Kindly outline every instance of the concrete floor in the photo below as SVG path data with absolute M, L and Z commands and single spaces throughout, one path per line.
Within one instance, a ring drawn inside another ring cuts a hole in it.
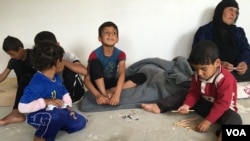
M 195 117 L 199 117 L 196 113 L 191 113 L 188 115 L 180 115 L 177 113 L 173 113 L 169 112 L 161 114 L 155 114 L 147 112 L 141 109 L 131 109 L 110 111 L 100 112 L 92 112 L 86 113 L 78 111 L 78 105 L 74 105 L 73 108 L 74 110 L 79 112 L 89 119 L 85 129 L 78 132 L 72 134 L 68 134 L 62 131 L 57 136 L 56 141 L 156 141 L 154 140 L 161 141 L 216 141 L 216 137 L 214 133 L 218 126 L 219 125 L 213 125 L 207 133 L 199 133 L 190 129 L 174 125 L 174 123 L 178 122 L 181 120 L 190 118 Z M 29 125 L 25 122 L 21 123 L 15 124 L 10 125 L 0 126 L 0 141 L 32 141 L 35 129 Z M 8 79 L 1 83 L 0 84 L 0 118 L 1 118 L 8 114 L 12 109 L 13 101 L 15 94 L 16 86 L 15 79 Z M 240 99 L 238 103 L 239 112 L 242 117 L 244 124 L 250 124 L 250 99 Z M 127 116 L 131 115 L 132 119 Z
M 187 115 L 181 115 L 174 113 L 169 112 L 162 114 L 155 114 L 147 112 L 141 109 L 128 109 L 124 110 L 120 110 L 101 112 L 96 112 L 86 113 L 80 112 L 87 117 L 89 121 L 87 124 L 86 128 L 78 132 L 72 134 L 68 134 L 62 131 L 57 135 L 56 141 L 80 141 L 78 140 L 87 141 L 156 141 L 179 141 L 183 140 L 188 141 L 215 141 L 217 137 L 213 134 L 219 125 L 213 125 L 207 133 L 199 133 L 192 130 L 180 127 L 173 124 L 181 120 L 199 116 L 194 113 Z M 28 123 L 23 122 L 23 123 L 8 125 L 0 127 L 0 136 L 1 140 L 18 141 L 31 141 L 34 133 L 35 129 L 27 124 Z M 239 101 L 239 113 L 241 114 L 244 124 L 250 124 L 250 118 L 249 120 L 250 110 L 250 99 L 243 99 Z M 0 117 L 2 117 L 9 113 L 12 108 L 10 107 L 0 107 Z M 79 112 L 76 104 L 74 105 L 74 109 Z M 132 117 L 137 119 L 131 119 L 126 116 L 132 115 Z

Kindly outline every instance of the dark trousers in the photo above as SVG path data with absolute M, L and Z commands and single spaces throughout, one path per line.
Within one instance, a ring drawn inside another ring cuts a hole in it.
M 228 110 L 224 112 L 220 118 L 218 119 L 216 123 L 220 124 L 221 125 L 240 125 L 242 124 L 242 120 L 240 115 L 236 112 L 230 109 L 228 109 Z M 200 98 L 198 102 L 196 104 L 193 109 L 194 109 L 196 113 L 203 117 L 206 117 L 209 113 L 213 105 L 214 104 L 208 101 L 203 98 Z M 221 128 L 219 128 L 216 132 L 216 134 L 218 137 L 221 131 Z
M 15 102 L 13 108 L 14 109 L 18 109 L 18 105 L 21 98 L 24 92 L 25 87 L 28 85 L 33 76 L 33 74 L 26 74 L 22 75 L 22 76 L 19 83 L 18 84 L 16 95 Z
M 35 133 L 35 136 L 40 137 L 42 137 L 46 139 L 46 141 L 55 141 L 56 136 L 60 130 L 66 131 L 68 133 L 72 133 L 80 130 L 86 127 L 87 120 L 85 117 L 80 114 L 76 112 L 74 112 L 76 118 L 74 118 L 70 113 L 72 112 L 67 109 L 57 108 L 52 109 L 54 110 L 41 110 L 37 112 L 31 113 L 27 115 L 27 123 L 37 129 Z
M 182 91 L 178 91 L 175 93 L 169 96 L 164 98 L 164 99 L 159 101 L 158 103 L 157 101 L 157 104 L 159 108 L 161 113 L 167 112 L 167 111 L 179 108 L 182 104 L 185 98 L 187 91 L 183 90 Z
M 167 97 L 159 102 L 157 104 L 160 109 L 161 113 L 168 111 L 172 109 L 176 109 L 180 107 L 185 99 L 185 93 L 183 92 L 179 92 L 179 93 L 172 96 Z M 242 124 L 242 120 L 239 114 L 236 112 L 230 109 L 226 110 L 223 115 L 218 119 L 217 123 L 223 125 L 233 124 L 236 125 L 240 125 Z M 203 98 L 200 98 L 193 108 L 197 114 L 198 114 L 203 117 L 206 117 L 209 113 L 212 107 L 213 107 L 213 103 L 212 103 L 208 101 Z
M 236 112 L 230 109 L 229 109 L 223 113 L 221 117 L 217 120 L 217 123 L 223 125 L 240 125 L 242 124 L 242 120 L 240 115 Z M 203 98 L 200 98 L 198 102 L 196 104 L 193 109 L 195 110 L 195 112 L 203 117 L 206 117 L 209 113 L 212 107 L 213 107 L 213 103 L 212 103 L 208 101 Z
M 97 89 L 96 83 L 95 85 L 95 80 L 99 79 L 100 78 L 104 78 L 105 88 L 106 89 L 108 89 L 116 86 L 117 84 L 117 78 L 105 78 L 104 75 L 104 68 L 100 60 L 99 59 L 95 59 L 89 62 L 90 75 L 91 81 Z M 129 80 L 133 82 L 137 85 L 139 85 L 143 83 L 147 80 L 146 75 L 143 73 L 138 73 L 128 76 L 125 77 L 125 82 Z

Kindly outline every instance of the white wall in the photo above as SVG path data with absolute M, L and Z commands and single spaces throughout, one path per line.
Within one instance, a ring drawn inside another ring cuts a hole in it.
M 34 35 L 43 30 L 48 30 L 54 32 L 58 40 L 65 50 L 77 54 L 83 64 L 87 66 L 87 59 L 90 52 L 101 44 L 97 41 L 98 33 L 98 27 L 104 22 L 110 20 L 118 24 L 120 41 L 116 46 L 127 53 L 127 66 L 139 60 L 150 57 L 158 57 L 170 60 L 177 56 L 181 55 L 187 57 L 190 51 L 194 34 L 198 27 L 208 22 L 212 19 L 214 8 L 220 0 L 0 0 L 0 40 L 1 48 L 4 38 L 8 35 L 18 37 L 24 44 L 25 48 L 32 48 Z M 236 25 L 243 26 L 248 37 L 250 33 L 250 22 L 248 13 L 250 13 L 250 4 L 249 0 L 238 0 L 240 8 L 240 16 Z M 9 56 L 0 48 L 0 71 L 4 70 L 7 64 Z

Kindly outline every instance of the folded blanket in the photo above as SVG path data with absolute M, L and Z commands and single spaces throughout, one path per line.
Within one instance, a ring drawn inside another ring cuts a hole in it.
M 126 109 L 135 108 L 139 108 L 141 103 L 156 102 L 164 98 L 169 96 L 173 96 L 182 92 L 181 94 L 186 93 L 189 87 L 188 82 L 190 82 L 193 72 L 186 58 L 181 56 L 179 56 L 170 61 L 158 58 L 147 58 L 139 61 L 135 63 L 128 67 L 126 71 L 126 75 L 131 75 L 140 72 L 144 73 L 147 77 L 147 81 L 141 85 L 137 86 L 138 87 L 123 90 L 120 99 L 120 103 L 118 106 L 102 105 L 98 105 L 95 100 L 95 97 L 88 91 L 86 92 L 82 101 L 80 104 L 80 110 L 84 112 L 97 112 L 111 110 Z

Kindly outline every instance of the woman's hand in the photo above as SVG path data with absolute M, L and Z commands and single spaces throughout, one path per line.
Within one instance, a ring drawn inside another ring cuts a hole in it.
M 231 72 L 232 70 L 233 72 L 234 68 L 233 64 L 229 64 L 231 63 L 225 61 L 221 61 L 221 65 L 226 69 Z
M 247 71 L 248 67 L 246 63 L 245 62 L 241 62 L 237 65 L 236 72 L 240 75 L 246 74 L 244 73 Z

